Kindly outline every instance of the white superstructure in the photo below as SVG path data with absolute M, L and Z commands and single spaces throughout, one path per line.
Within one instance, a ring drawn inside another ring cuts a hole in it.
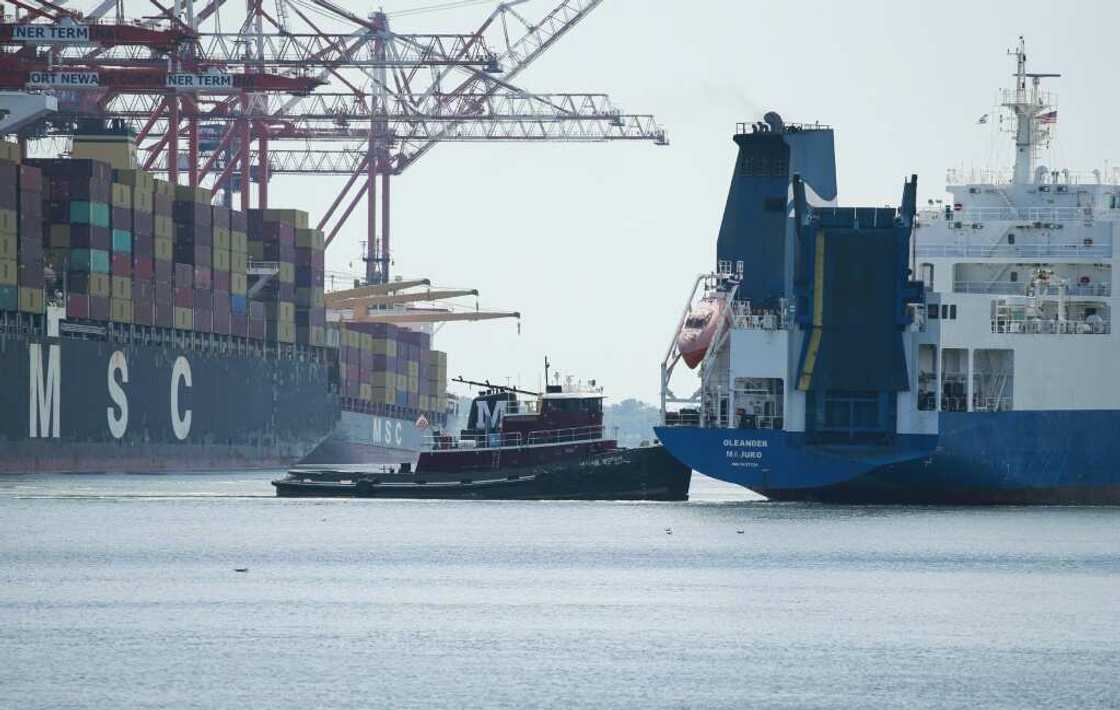
M 919 345 L 918 376 L 921 407 L 940 411 L 1083 410 L 1115 409 L 1120 402 L 1116 358 L 1118 351 L 1111 321 L 1114 308 L 1114 248 L 1120 216 L 1120 183 L 1098 171 L 1084 177 L 1038 164 L 1039 148 L 1048 144 L 1057 115 L 1052 96 L 1040 90 L 1041 79 L 1059 76 L 1027 72 L 1023 39 L 1012 53 L 1016 61 L 1015 86 L 1003 94 L 1002 106 L 1010 115 L 1016 150 L 1014 168 L 1009 176 L 991 173 L 961 179 L 949 172 L 950 202 L 919 213 L 913 234 L 915 274 L 935 295 L 929 300 L 927 328 L 938 333 L 938 344 Z

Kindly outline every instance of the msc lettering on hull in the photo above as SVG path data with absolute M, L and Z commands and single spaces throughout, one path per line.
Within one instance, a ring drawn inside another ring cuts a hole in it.
M 39 343 L 28 343 L 28 437 L 32 439 L 61 438 L 62 433 L 63 369 L 60 344 L 45 345 Z M 124 351 L 116 350 L 109 356 L 106 372 L 106 394 L 110 403 L 105 410 L 105 420 L 108 431 L 113 438 L 119 440 L 127 436 L 130 419 L 128 388 L 130 378 L 128 360 Z M 183 405 L 181 398 L 184 392 L 193 387 L 191 365 L 185 356 L 178 356 L 170 371 L 170 410 L 167 414 L 175 437 L 181 442 L 190 436 L 193 416 L 192 408 Z
M 403 445 L 402 427 L 402 423 L 378 417 L 372 417 L 372 437 L 373 443 L 381 445 L 395 445 L 399 447 Z

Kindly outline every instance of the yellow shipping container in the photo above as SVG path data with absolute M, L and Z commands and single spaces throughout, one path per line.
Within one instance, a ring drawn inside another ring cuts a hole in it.
M 295 331 L 296 331 L 294 322 L 281 321 L 277 323 L 277 340 L 284 343 L 295 344 Z
M 308 229 L 309 216 L 307 212 L 301 210 L 287 209 L 265 209 L 265 221 L 274 221 L 289 224 L 298 229 Z
M 15 163 L 19 163 L 21 158 L 20 144 L 6 141 L 0 141 L 0 160 Z
M 183 308 L 175 307 L 173 315 L 174 327 L 180 330 L 193 330 L 193 310 L 189 308 Z
M 172 218 L 167 216 L 162 216 L 156 215 L 153 220 L 153 237 L 171 239 L 174 237 L 174 231 Z
M 133 319 L 133 304 L 131 300 L 112 298 L 110 301 L 110 320 L 119 323 L 132 323 Z
M 243 273 L 232 272 L 230 276 L 230 292 L 233 294 L 242 295 L 246 295 L 247 291 L 247 276 Z
M 248 252 L 248 241 L 246 232 L 235 231 L 231 231 L 230 235 L 231 243 L 231 251 L 235 252 L 246 253 Z
M 231 250 L 230 255 L 230 271 L 234 273 L 247 274 L 248 255 L 242 252 Z
M 88 274 L 89 283 L 88 287 L 89 295 L 105 298 L 111 297 L 111 279 L 109 274 L 96 273 Z
M 131 300 L 132 294 L 132 281 L 130 277 L 112 276 L 111 298 L 122 300 Z
M 153 192 L 150 190 L 142 190 L 137 188 L 133 188 L 132 203 L 133 210 L 141 213 L 150 214 L 153 209 Z
M 175 190 L 173 185 L 169 182 L 159 179 L 153 179 L 152 183 L 153 191 L 155 194 L 168 197 L 175 197 Z
M 0 234 L 0 259 L 16 259 L 18 255 L 17 249 L 18 239 L 17 235 L 7 234 Z
M 309 248 L 313 250 L 324 250 L 324 245 L 325 237 L 322 231 L 315 229 L 296 229 L 295 234 L 296 246 L 302 248 Z
M 211 203 L 213 193 L 211 189 L 200 187 L 193 187 L 182 185 L 175 185 L 175 199 L 179 201 L 188 201 L 205 204 Z
M 295 280 L 294 264 L 287 262 L 279 262 L 279 271 L 278 278 L 281 283 L 289 284 L 293 284 Z
M 10 259 L 4 258 L 0 260 L 0 286 L 15 286 L 18 282 L 18 262 L 14 259 Z
M 383 371 L 374 371 L 371 375 L 370 380 L 371 384 L 375 387 L 390 388 L 396 388 L 397 378 L 396 373 Z
M 419 378 L 419 363 L 415 362 L 408 362 L 407 366 L 408 368 L 408 374 L 410 378 Z
M 44 306 L 44 297 L 43 290 L 39 288 L 25 287 L 19 287 L 19 310 L 23 312 L 32 313 L 43 313 L 45 309 Z
M 173 261 L 174 253 L 174 244 L 172 238 L 156 237 L 154 240 L 154 252 L 156 260 L 165 261 Z
M 253 241 L 248 243 L 248 259 L 256 261 L 264 261 L 264 243 Z
M 212 267 L 214 271 L 228 272 L 230 269 L 230 252 L 225 249 L 221 249 L 215 246 L 213 250 L 212 259 Z
M 134 191 L 141 191 L 151 193 L 155 191 L 155 180 L 151 174 L 139 169 L 114 170 L 114 181 L 136 188 Z
M 372 387 L 367 383 L 360 383 L 359 387 L 360 393 L 360 398 L 367 401 L 371 401 L 372 397 Z
M 111 203 L 113 207 L 126 208 L 132 207 L 132 188 L 128 185 L 115 182 L 111 186 Z
M 14 210 L 0 208 L 0 234 L 18 234 L 19 228 L 18 213 Z
M 227 229 L 219 227 L 213 227 L 213 245 L 215 249 L 230 250 L 230 233 Z

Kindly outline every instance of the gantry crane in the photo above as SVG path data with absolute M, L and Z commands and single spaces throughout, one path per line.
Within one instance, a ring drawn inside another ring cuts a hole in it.
M 390 182 L 442 141 L 601 141 L 636 140 L 667 144 L 666 135 L 651 116 L 624 114 L 603 94 L 540 94 L 521 89 L 513 80 L 603 0 L 563 0 L 535 19 L 527 19 L 536 0 L 502 1 L 474 31 L 461 34 L 401 34 L 390 29 L 390 16 L 376 11 L 366 18 L 331 0 L 246 0 L 245 4 L 217 0 L 146 0 L 153 13 L 140 23 L 128 21 L 118 0 L 61 3 L 44 0 L 6 0 L 24 15 L 0 17 L 0 89 L 14 85 L 50 90 L 54 75 L 96 73 L 98 81 L 59 90 L 60 111 L 51 130 L 66 132 L 76 118 L 124 118 L 133 126 L 146 169 L 166 173 L 172 181 L 239 193 L 242 210 L 251 207 L 251 184 L 257 183 L 257 207 L 268 206 L 268 180 L 275 174 L 346 175 L 347 181 L 317 222 L 330 244 L 362 200 L 366 199 L 366 283 L 388 283 L 390 274 Z M 89 28 L 73 41 L 35 39 L 27 26 Z M 222 28 L 231 15 L 239 22 L 233 32 Z

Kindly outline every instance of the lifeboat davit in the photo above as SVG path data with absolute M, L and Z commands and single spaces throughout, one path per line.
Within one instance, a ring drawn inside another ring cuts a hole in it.
M 705 297 L 690 311 L 677 337 L 677 346 L 683 360 L 690 369 L 694 369 L 702 362 L 715 335 L 725 303 L 722 299 L 714 297 Z

